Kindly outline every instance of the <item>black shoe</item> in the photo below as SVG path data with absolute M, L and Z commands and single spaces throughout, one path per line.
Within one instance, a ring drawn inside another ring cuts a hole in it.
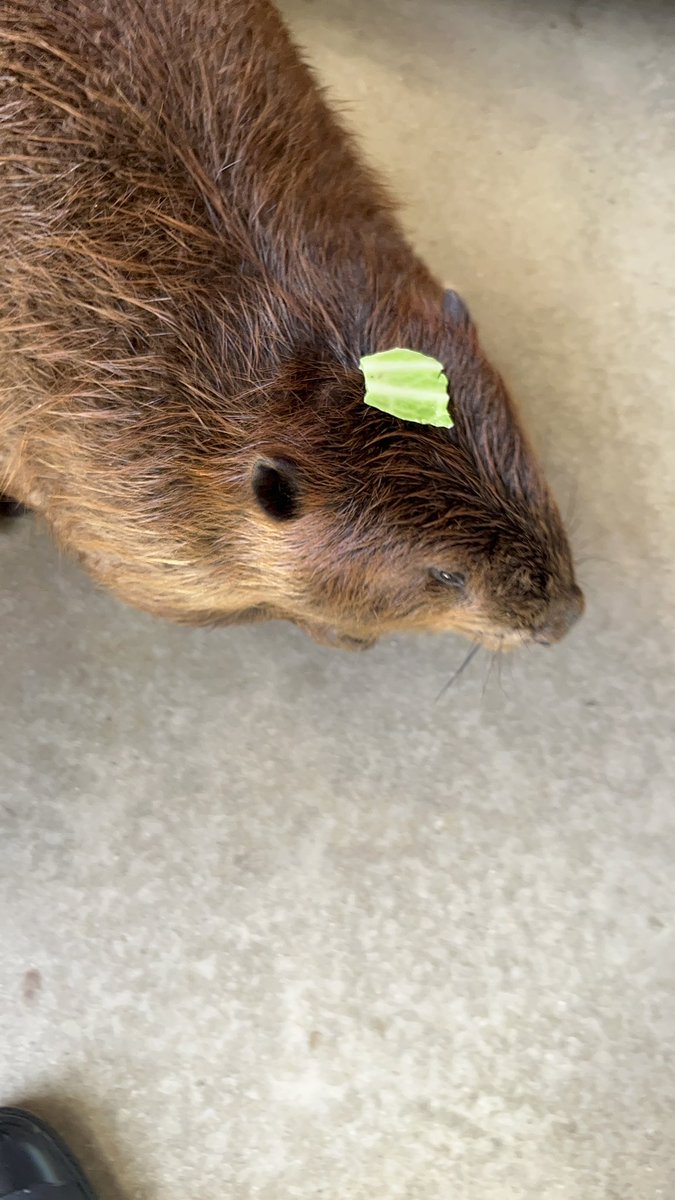
M 0 1108 L 0 1200 L 96 1200 L 95 1195 L 76 1161 L 60 1138 L 43 1122 L 28 1112 L 10 1108 Z

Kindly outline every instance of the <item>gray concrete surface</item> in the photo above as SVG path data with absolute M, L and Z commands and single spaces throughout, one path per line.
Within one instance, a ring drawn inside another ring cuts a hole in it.
M 0 1102 L 29 1102 L 68 1131 L 107 1200 L 666 1200 L 675 1196 L 675 944 L 673 936 L 674 384 L 675 9 L 669 3 L 531 3 L 514 0 L 286 0 L 288 16 L 357 130 L 406 203 L 406 221 L 421 250 L 464 292 L 521 404 L 575 532 L 589 615 L 565 645 L 516 657 L 489 675 L 487 657 L 436 707 L 433 698 L 464 652 L 456 641 L 396 640 L 363 657 L 340 657 L 281 625 L 210 633 L 169 628 L 126 610 L 92 586 L 27 519 L 0 535 Z

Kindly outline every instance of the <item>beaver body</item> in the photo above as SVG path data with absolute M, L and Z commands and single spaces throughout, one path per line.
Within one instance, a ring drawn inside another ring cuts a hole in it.
M 137 608 L 191 624 L 284 617 L 336 645 L 366 644 L 392 630 L 458 630 L 495 648 L 560 638 L 582 609 L 565 532 L 501 381 L 481 351 L 474 325 L 407 245 L 387 194 L 362 163 L 267 0 L 3 0 L 0 20 L 0 490 L 43 516 L 62 545 L 77 554 L 93 576 Z M 364 405 L 360 356 L 396 346 L 410 347 L 440 359 L 451 382 L 453 430 L 407 424 Z

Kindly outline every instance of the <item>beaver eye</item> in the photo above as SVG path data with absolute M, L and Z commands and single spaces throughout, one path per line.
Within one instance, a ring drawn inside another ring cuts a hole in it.
M 466 584 L 466 578 L 464 574 L 457 572 L 450 572 L 431 567 L 430 574 L 436 581 L 448 586 L 455 588 L 464 588 Z

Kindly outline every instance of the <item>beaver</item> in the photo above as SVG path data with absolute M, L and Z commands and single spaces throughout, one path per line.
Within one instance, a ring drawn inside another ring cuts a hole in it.
M 482 351 L 474 322 L 458 294 L 445 290 L 406 241 L 387 190 L 364 164 L 269 0 L 3 0 L 0 16 L 0 231 L 0 492 L 44 517 L 60 544 L 77 555 L 91 574 L 130 605 L 176 621 L 201 625 L 284 618 L 331 645 L 361 648 L 394 631 L 457 631 L 494 650 L 562 638 L 584 606 L 565 530 L 503 382 Z M 450 430 L 403 421 L 365 405 L 361 356 L 394 347 L 409 347 L 439 360 L 450 382 L 454 425 Z

